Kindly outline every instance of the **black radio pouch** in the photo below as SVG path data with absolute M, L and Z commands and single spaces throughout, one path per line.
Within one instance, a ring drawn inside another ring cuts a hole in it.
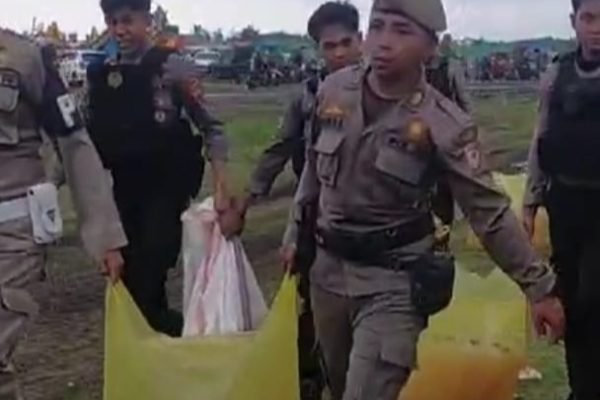
M 450 304 L 453 297 L 455 276 L 456 274 L 454 257 L 448 253 L 435 253 L 426 255 L 410 265 L 408 271 L 410 275 L 411 285 L 411 295 L 413 303 L 418 313 L 426 317 L 432 316 L 446 309 Z

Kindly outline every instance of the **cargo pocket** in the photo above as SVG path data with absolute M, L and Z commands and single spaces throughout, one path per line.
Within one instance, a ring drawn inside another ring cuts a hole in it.
M 339 150 L 344 138 L 343 132 L 339 131 L 323 130 L 314 148 L 317 154 L 317 174 L 322 184 L 331 187 L 335 187 L 339 170 L 340 162 Z
M 422 156 L 411 152 L 407 149 L 403 148 L 399 138 L 390 137 L 386 139 L 385 146 L 379 149 L 375 163 L 376 169 L 387 176 L 391 177 L 411 186 L 419 186 L 422 182 L 428 166 L 427 160 Z
M 4 287 L 0 288 L 0 299 L 2 303 L 2 307 L 6 310 L 23 315 L 29 318 L 34 318 L 38 313 L 39 307 L 33 298 L 26 290 Z
M 385 362 L 396 366 L 411 369 L 411 370 L 417 367 L 417 346 L 419 334 L 416 330 L 414 331 L 403 332 L 397 335 L 387 335 L 382 338 L 380 353 L 380 359 Z

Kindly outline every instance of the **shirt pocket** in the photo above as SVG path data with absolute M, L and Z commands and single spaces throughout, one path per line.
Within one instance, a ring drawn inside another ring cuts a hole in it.
M 314 149 L 317 154 L 316 166 L 318 178 L 322 184 L 331 187 L 335 187 L 340 167 L 340 147 L 344 140 L 344 136 L 342 132 L 336 130 L 324 129 L 318 139 L 314 147 Z
M 0 144 L 15 144 L 19 141 L 18 118 L 18 107 L 20 95 L 20 77 L 17 71 L 9 69 L 0 69 Z
M 405 184 L 413 186 L 419 186 L 423 183 L 428 167 L 428 161 L 424 156 L 416 152 L 410 151 L 402 139 L 394 136 L 389 136 L 384 139 L 382 146 L 378 150 L 377 156 L 375 162 L 375 168 L 381 173 Z

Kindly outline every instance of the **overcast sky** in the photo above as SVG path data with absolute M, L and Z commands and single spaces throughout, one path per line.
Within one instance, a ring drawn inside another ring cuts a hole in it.
M 483 37 L 491 39 L 513 39 L 545 36 L 570 37 L 571 31 L 569 23 L 570 1 L 566 0 L 444 0 L 446 7 L 451 32 L 458 37 Z M 222 27 L 225 33 L 252 23 L 262 31 L 285 30 L 297 33 L 304 32 L 308 15 L 325 0 L 154 0 L 168 10 L 171 22 L 179 25 L 184 32 L 191 30 L 192 24 L 200 24 L 211 31 Z M 84 33 L 89 32 L 91 26 L 103 27 L 101 12 L 98 6 L 99 0 L 1 0 L 0 26 L 22 31 L 30 28 L 34 16 L 46 22 L 56 20 L 63 31 Z M 371 0 L 353 0 L 366 18 Z

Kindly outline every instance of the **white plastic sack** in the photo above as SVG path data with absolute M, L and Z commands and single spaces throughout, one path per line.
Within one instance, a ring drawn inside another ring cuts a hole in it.
M 183 215 L 184 306 L 184 337 L 203 335 L 219 335 L 256 330 L 262 322 L 267 313 L 267 306 L 240 240 L 236 238 L 228 242 L 221 233 L 214 208 L 213 199 L 209 198 L 202 203 L 192 205 Z

